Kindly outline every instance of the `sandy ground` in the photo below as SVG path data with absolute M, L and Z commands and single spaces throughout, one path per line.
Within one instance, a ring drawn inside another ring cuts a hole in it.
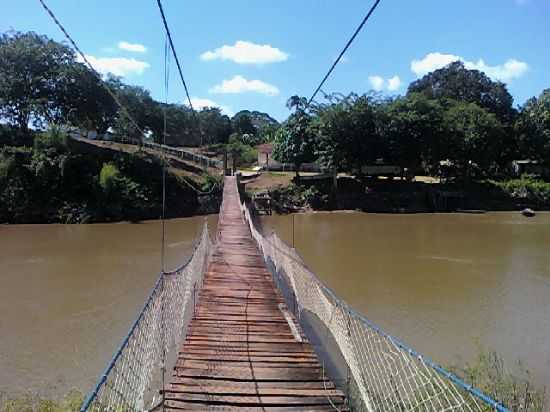
M 246 182 L 246 189 L 253 192 L 264 190 L 269 190 L 274 188 L 288 186 L 291 182 L 292 178 L 296 175 L 294 172 L 290 173 L 284 172 L 263 172 L 256 178 Z
M 246 186 L 247 190 L 254 191 L 268 190 L 277 187 L 283 187 L 290 184 L 295 175 L 295 172 L 261 172 L 260 176 L 247 181 Z M 415 176 L 415 181 L 432 184 L 440 182 L 439 178 L 430 176 Z M 244 178 L 255 175 L 257 172 L 248 169 L 240 170 Z M 307 173 L 301 172 L 300 176 L 315 175 L 319 173 Z M 339 172 L 338 177 L 349 177 L 349 174 Z M 383 177 L 378 178 L 382 180 L 387 179 Z M 399 181 L 399 178 L 395 179 Z

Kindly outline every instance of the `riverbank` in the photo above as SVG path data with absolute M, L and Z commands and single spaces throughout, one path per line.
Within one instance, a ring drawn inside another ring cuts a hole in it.
M 550 184 L 530 178 L 523 178 L 504 181 L 487 180 L 464 183 L 432 183 L 424 181 L 409 182 L 400 180 L 374 179 L 361 179 L 345 176 L 338 177 L 337 191 L 334 191 L 332 179 L 313 179 L 309 178 L 293 179 L 283 174 L 279 174 L 271 177 L 262 176 L 243 180 L 247 193 L 251 197 L 258 192 L 269 191 L 272 207 L 275 212 L 283 214 L 296 212 L 350 210 L 381 213 L 422 213 L 445 212 L 463 212 L 480 213 L 486 211 L 518 211 L 528 207 L 534 210 L 550 210 Z
M 53 129 L 48 132 L 31 136 L 32 144 L 24 146 L 3 146 L 0 150 L 0 223 L 86 223 L 151 220 L 160 218 L 162 213 L 163 197 L 163 180 L 162 161 L 158 153 L 132 146 L 130 150 L 112 145 L 100 145 L 93 142 L 72 139 L 58 129 Z M 221 202 L 221 179 L 189 162 L 167 156 L 166 191 L 166 218 L 173 218 L 216 213 Z

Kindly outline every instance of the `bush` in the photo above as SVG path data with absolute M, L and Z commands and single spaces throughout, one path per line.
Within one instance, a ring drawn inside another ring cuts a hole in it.
M 545 389 L 535 388 L 531 382 L 529 372 L 519 364 L 519 374 L 513 375 L 508 372 L 505 367 L 502 359 L 496 352 L 480 349 L 480 353 L 477 360 L 473 364 L 468 364 L 462 368 L 452 368 L 457 374 L 462 376 L 467 383 L 479 389 L 493 398 L 500 401 L 513 412 L 525 411 L 540 412 L 544 411 L 545 399 Z
M 244 150 L 240 160 L 239 165 L 245 166 L 249 166 L 256 162 L 258 154 L 257 155 L 257 150 L 252 147 L 246 145 L 245 150 Z
M 215 192 L 220 191 L 223 186 L 223 177 L 221 176 L 217 176 L 206 174 L 203 176 L 204 182 L 202 185 L 201 190 L 203 192 Z
M 61 127 L 56 126 L 52 126 L 47 132 L 37 135 L 34 140 L 34 148 L 35 152 L 44 151 L 53 149 L 62 152 L 67 150 L 67 144 L 68 138 L 67 134 L 63 131 Z
M 227 150 L 230 156 L 235 158 L 237 166 L 249 166 L 256 162 L 257 158 L 257 150 L 252 147 L 241 142 L 233 138 L 230 138 L 230 142 L 227 146 Z
M 0 125 L 0 146 L 12 146 L 16 147 L 25 146 L 31 147 L 33 144 L 33 132 L 30 131 L 26 132 L 16 128 L 11 127 L 7 125 Z
M 310 205 L 312 209 L 318 210 L 327 208 L 329 203 L 329 197 L 328 193 L 324 193 L 320 191 L 317 187 L 311 186 L 303 191 L 303 195 L 306 202 Z
M 99 183 L 104 192 L 109 195 L 115 191 L 119 182 L 120 178 L 120 172 L 117 166 L 113 163 L 104 163 L 101 169 L 99 177 Z
M 0 412 L 78 412 L 84 399 L 82 394 L 77 391 L 70 391 L 60 402 L 42 398 L 39 396 L 30 394 L 22 395 L 16 398 L 7 398 L 3 399 L 2 394 L 0 394 Z
M 1 151 L 3 152 L 0 152 L 0 182 L 2 182 L 7 179 L 11 170 L 13 170 L 14 166 L 15 166 L 15 162 L 14 158 L 10 154 L 5 151 Z
M 539 180 L 527 175 L 522 175 L 521 178 L 504 181 L 491 181 L 491 183 L 499 188 L 512 198 L 517 199 L 523 199 L 543 204 L 550 204 L 550 183 L 540 180 Z
M 151 205 L 149 199 L 150 197 L 146 188 L 128 177 L 123 175 L 114 163 L 109 162 L 103 164 L 99 177 L 99 186 L 103 189 L 104 199 L 105 213 L 107 217 L 116 219 L 125 218 L 132 220 L 137 220 L 141 214 L 155 206 L 153 201 Z

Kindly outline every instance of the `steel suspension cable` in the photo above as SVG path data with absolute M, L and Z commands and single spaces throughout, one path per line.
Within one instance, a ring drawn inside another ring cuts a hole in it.
M 194 111 L 193 105 L 190 96 L 186 81 L 185 81 L 182 70 L 175 48 L 172 38 L 171 34 L 166 18 L 164 10 L 162 5 L 161 0 L 157 0 L 157 3 L 165 29 L 166 33 L 170 46 L 171 50 L 177 66 L 180 78 L 182 82 L 190 108 Z
M 168 39 L 166 36 L 164 48 L 164 86 L 165 100 L 163 110 L 163 133 L 161 150 L 162 168 L 162 212 L 161 216 L 162 226 L 162 236 L 161 259 L 161 269 L 163 273 L 165 270 L 165 227 L 166 205 L 166 159 L 165 152 L 167 129 L 167 111 L 169 87 L 169 68 L 170 58 L 168 52 Z
M 104 81 L 101 75 L 93 66 L 82 51 L 50 8 L 46 4 L 44 0 L 38 0 L 44 9 L 61 31 L 79 55 L 88 68 L 98 79 L 100 83 L 110 95 L 126 117 L 140 133 L 140 140 L 142 140 L 144 133 L 135 120 L 130 114 L 126 107 L 124 106 L 118 97 Z
M 333 63 L 328 71 L 308 101 L 306 106 L 309 106 L 313 100 L 335 68 L 345 53 L 357 36 L 371 16 L 377 7 L 381 0 L 376 0 L 375 2 L 361 22 L 336 59 Z
M 161 249 L 161 273 L 165 274 L 165 234 L 166 230 L 165 226 L 166 208 L 166 161 L 165 152 L 167 129 L 167 112 L 169 89 L 170 67 L 170 58 L 168 50 L 168 37 L 165 35 L 164 54 L 164 84 L 165 102 L 163 110 L 163 132 L 161 152 L 162 162 L 162 207 L 161 224 L 162 228 Z M 165 302 L 165 297 L 163 292 L 161 304 L 161 366 L 160 370 L 161 376 L 161 391 L 162 411 L 165 411 L 165 384 L 166 362 L 166 342 Z M 162 288 L 164 293 L 165 279 L 163 275 Z
M 190 96 L 189 89 L 184 77 L 182 67 L 179 60 L 174 44 L 170 30 L 162 4 L 161 0 L 156 0 L 161 16 L 172 54 L 176 63 L 180 79 L 184 88 L 185 92 L 192 115 L 198 129 L 201 141 L 201 147 L 203 142 L 203 136 L 202 131 L 199 120 L 197 116 Z

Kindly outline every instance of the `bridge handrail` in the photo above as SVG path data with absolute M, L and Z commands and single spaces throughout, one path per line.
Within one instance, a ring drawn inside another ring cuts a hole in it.
M 441 366 L 426 356 L 421 354 L 399 339 L 387 333 L 379 326 L 357 311 L 345 301 L 339 298 L 334 291 L 321 280 L 318 277 L 309 267 L 305 262 L 299 252 L 282 239 L 274 232 L 270 235 L 275 237 L 289 249 L 293 250 L 296 255 L 299 259 L 299 263 L 304 266 L 317 284 L 325 293 L 335 300 L 354 316 L 361 320 L 364 323 L 381 335 L 389 339 L 399 347 L 405 350 L 413 356 L 420 358 L 427 364 L 439 373 L 454 382 L 464 390 L 472 394 L 499 412 L 509 412 L 509 410 L 499 403 L 475 387 L 466 383 L 456 375 Z
M 312 290 L 318 289 L 320 298 L 325 297 L 328 302 L 320 302 L 332 306 L 331 319 L 338 308 L 340 316 L 345 320 L 348 337 L 343 338 L 334 335 L 339 331 L 330 330 L 332 319 L 327 323 L 326 317 L 318 316 L 334 337 L 347 363 L 357 396 L 355 400 L 359 405 L 358 410 L 364 409 L 370 411 L 391 410 L 388 405 L 393 406 L 375 387 L 375 374 L 384 372 L 365 371 L 369 362 L 364 355 L 350 352 L 359 352 L 361 348 L 354 347 L 363 340 L 351 336 L 350 323 L 358 321 L 367 329 L 373 331 L 388 342 L 384 355 L 388 358 L 394 346 L 400 350 L 399 356 L 404 358 L 408 355 L 409 359 L 403 361 L 410 369 L 412 363 L 419 363 L 420 367 L 426 365 L 444 379 L 438 379 L 431 375 L 426 384 L 439 387 L 448 392 L 438 400 L 439 404 L 450 406 L 453 410 L 484 411 L 477 401 L 481 401 L 483 406 L 499 412 L 510 412 L 507 408 L 478 389 L 466 383 L 457 376 L 396 338 L 383 331 L 380 327 L 352 308 L 349 304 L 342 300 L 311 271 L 296 250 L 279 238 L 275 232 L 266 237 L 257 229 L 248 207 L 243 201 L 240 208 L 266 261 L 270 261 L 275 269 L 274 273 L 283 289 L 290 289 L 290 300 L 294 299 L 300 315 L 304 309 L 319 315 L 323 310 L 318 308 L 319 303 L 310 301 Z M 393 404 L 403 408 L 403 403 L 412 404 L 422 392 L 423 388 L 416 388 L 409 382 L 401 382 L 403 392 L 407 383 L 411 388 L 413 393 L 402 393 Z M 386 382 L 392 382 L 395 387 L 387 390 L 399 392 L 398 385 L 393 380 L 407 374 L 402 372 L 380 378 Z M 270 249 L 274 249 L 290 262 L 278 261 L 276 254 Z M 380 355 L 378 360 L 381 364 L 387 359 Z M 302 288 L 297 282 L 310 282 Z M 356 323 L 354 327 L 358 330 L 361 326 Z M 464 393 L 454 390 L 454 385 Z M 372 375 L 365 378 L 366 373 Z M 405 380 L 412 379 L 408 375 Z M 325 314 L 331 311 L 325 310 Z
M 223 162 L 218 159 L 211 158 L 180 147 L 171 146 L 152 142 L 145 141 L 143 144 L 146 147 L 152 148 L 156 150 L 162 150 L 180 157 L 189 159 L 198 163 L 203 163 L 210 167 L 218 168 L 219 169 L 223 168 Z
M 170 271 L 162 272 L 157 279 L 144 305 L 91 392 L 87 396 L 80 409 L 81 412 L 90 411 L 118 410 L 123 407 L 142 411 L 146 402 L 155 402 L 155 395 L 161 387 L 162 371 L 166 371 L 166 355 L 181 343 L 190 314 L 190 305 L 207 266 L 212 249 L 212 244 L 209 236 L 206 218 L 200 236 L 196 242 L 192 253 L 182 265 Z M 144 325 L 144 332 L 141 328 L 147 317 L 153 318 L 149 324 Z M 132 370 L 137 365 L 139 369 L 139 375 Z

